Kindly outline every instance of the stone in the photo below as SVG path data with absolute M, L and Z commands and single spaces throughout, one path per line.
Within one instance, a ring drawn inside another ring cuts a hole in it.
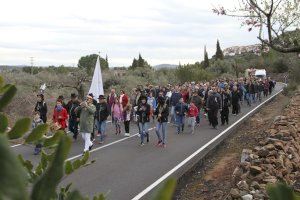
M 236 188 L 232 188 L 230 191 L 230 194 L 233 199 L 237 199 L 241 197 L 240 195 L 240 191 L 237 189 Z
M 242 200 L 252 200 L 253 198 L 254 197 L 250 194 L 248 194 L 243 196 L 242 195 Z
M 283 142 L 277 141 L 274 143 L 275 148 L 280 150 L 284 150 L 284 147 L 282 143 Z
M 268 144 L 264 147 L 269 151 L 271 151 L 275 149 L 275 146 L 272 144 Z
M 269 154 L 269 150 L 268 150 L 264 147 L 260 149 L 257 153 L 258 156 L 263 157 L 267 157 Z
M 261 188 L 258 182 L 254 181 L 251 183 L 251 188 L 252 186 L 255 190 L 259 190 Z
M 269 134 L 273 135 L 277 133 L 278 131 L 275 129 L 270 129 L 269 132 Z
M 252 150 L 248 149 L 243 149 L 242 151 L 241 162 L 250 161 L 250 155 L 252 152 Z
M 246 181 L 242 181 L 238 182 L 237 186 L 239 190 L 242 190 L 249 191 L 249 186 Z
M 253 175 L 257 175 L 261 173 L 262 173 L 262 168 L 258 166 L 250 166 L 250 173 Z

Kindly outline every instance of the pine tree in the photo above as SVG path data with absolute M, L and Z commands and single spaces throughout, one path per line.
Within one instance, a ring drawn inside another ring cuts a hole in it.
M 132 69 L 136 69 L 138 66 L 138 61 L 134 58 L 133 62 L 130 68 Z
M 217 40 L 216 51 L 215 59 L 218 60 L 218 59 L 223 60 L 224 58 L 224 56 L 222 50 L 221 51 L 219 40 Z
M 209 63 L 208 54 L 206 50 L 206 45 L 204 48 L 204 61 L 203 65 L 204 69 L 208 68 L 209 67 Z
M 144 60 L 141 55 L 142 54 L 139 54 L 138 63 L 138 67 L 144 67 Z
M 106 59 L 105 57 L 106 63 L 107 68 L 109 68 L 108 57 L 106 53 Z

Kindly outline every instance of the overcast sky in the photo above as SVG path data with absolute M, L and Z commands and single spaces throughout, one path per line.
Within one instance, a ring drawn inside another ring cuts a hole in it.
M 15 65 L 30 64 L 30 57 L 34 57 L 34 63 L 39 66 L 58 65 L 76 66 L 80 57 L 100 51 L 102 56 L 108 55 L 110 66 L 128 66 L 132 63 L 132 59 L 140 53 L 151 65 L 164 64 L 192 63 L 203 60 L 203 49 L 206 44 L 210 58 L 215 52 L 216 39 L 220 40 L 222 49 L 236 45 L 247 45 L 257 43 L 255 32 L 247 32 L 246 27 L 241 27 L 238 20 L 228 17 L 215 15 L 212 11 L 213 6 L 221 5 L 232 7 L 233 0 L 114 0 L 53 0 L 49 1 L 33 0 L 20 1 L 16 0 L 10 0 L 1 2 L 0 23 L 0 65 L 4 64 Z

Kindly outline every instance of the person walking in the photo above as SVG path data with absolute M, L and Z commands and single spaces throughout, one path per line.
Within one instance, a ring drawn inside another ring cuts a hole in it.
M 211 118 L 211 124 L 213 128 L 213 129 L 217 129 L 218 121 L 218 111 L 220 108 L 221 103 L 220 94 L 216 93 L 218 92 L 213 91 L 209 97 L 208 100 L 208 111 Z
M 79 111 L 80 113 L 80 123 L 79 121 L 80 127 L 80 132 L 82 135 L 83 140 L 85 141 L 84 146 L 84 153 L 91 150 L 93 146 L 93 142 L 91 140 L 91 134 L 93 130 L 94 119 L 94 115 L 96 111 L 96 108 L 93 103 L 93 97 L 89 95 L 86 97 L 86 101 L 82 102 L 78 108 L 76 109 L 78 113 Z
M 186 115 L 188 111 L 188 107 L 187 104 L 185 104 L 182 97 L 179 99 L 179 103 L 177 103 L 177 106 L 176 104 L 174 111 L 175 109 L 176 116 L 177 130 L 177 134 L 179 134 L 184 131 L 185 115 Z
M 141 103 L 139 105 L 137 109 L 138 120 L 140 136 L 141 140 L 141 146 L 145 145 L 144 144 L 144 138 L 146 135 L 147 140 L 147 144 L 149 141 L 149 137 L 148 124 L 150 121 L 150 106 L 151 105 L 147 104 L 147 97 L 145 96 L 141 96 L 140 99 L 141 99 Z
M 58 99 L 56 103 L 56 105 L 54 109 L 53 116 L 53 123 L 57 124 L 60 128 L 58 129 L 61 130 L 65 131 L 65 130 L 67 127 L 67 122 L 66 122 L 68 118 L 68 114 L 66 109 L 64 108 L 62 104 L 63 104 L 62 100 L 60 99 Z
M 176 125 L 176 117 L 175 108 L 176 106 L 179 102 L 180 98 L 182 98 L 182 96 L 180 92 L 179 91 L 179 87 L 177 86 L 175 86 L 175 88 L 172 94 L 170 99 L 171 107 L 171 123 L 175 123 Z
M 194 101 L 191 101 L 190 105 L 188 109 L 188 126 L 191 127 L 191 134 L 194 134 L 195 127 L 196 121 L 197 116 L 199 116 L 199 111 Z
M 95 113 L 97 125 L 98 133 L 100 137 L 100 139 L 98 143 L 101 144 L 103 143 L 106 136 L 106 127 L 107 119 L 109 115 L 109 110 L 110 110 L 107 103 L 106 102 L 104 95 L 99 95 L 99 102 L 96 106 L 96 113 Z
M 69 131 L 73 133 L 73 139 L 76 140 L 77 140 L 78 132 L 79 117 L 77 113 L 75 112 L 76 108 L 80 105 L 80 103 L 78 99 L 76 94 L 74 93 L 71 94 L 71 99 L 67 104 L 67 106 L 66 106 L 69 117 Z
M 233 90 L 231 94 L 232 104 L 232 114 L 234 115 L 238 115 L 239 113 L 239 101 L 240 95 L 238 89 L 237 91 L 237 86 L 235 86 L 234 85 Z
M 128 103 L 127 101 L 127 105 L 125 105 L 124 109 L 123 107 L 124 118 L 124 122 L 125 132 L 124 136 L 129 137 L 130 135 L 130 126 L 131 116 L 132 110 L 132 106 L 129 101 Z
M 114 118 L 113 121 L 115 124 L 116 131 L 116 135 L 120 135 L 121 133 L 121 123 L 123 119 L 123 109 L 121 104 L 119 100 L 119 98 L 115 98 L 115 102 L 112 105 L 111 109 L 113 118 Z
M 44 124 L 42 119 L 40 118 L 40 114 L 37 110 L 34 114 L 32 124 L 32 129 L 33 129 L 42 124 Z M 35 147 L 34 150 L 34 155 L 36 155 L 40 154 L 40 153 L 42 149 L 42 143 L 40 141 L 36 141 Z
M 221 118 L 221 125 L 224 125 L 226 121 L 227 126 L 229 122 L 229 108 L 231 104 L 231 102 L 230 91 L 228 90 L 225 91 L 225 89 L 220 89 L 222 90 L 221 93 L 221 112 L 220 110 Z
M 150 106 L 150 118 L 153 118 L 153 122 L 154 120 L 154 112 L 156 108 L 157 105 L 156 100 L 154 97 L 152 92 L 150 92 L 148 97 L 147 98 L 147 102 Z
M 42 94 L 38 94 L 37 97 L 37 102 L 34 109 L 34 112 L 39 112 L 41 120 L 42 120 L 44 124 L 45 123 L 47 122 L 47 114 L 48 108 L 47 110 L 47 105 L 44 99 L 44 95 Z
M 114 119 L 111 108 L 112 108 L 113 103 L 114 105 L 115 100 L 117 97 L 116 92 L 115 94 L 115 89 L 111 89 L 111 91 L 107 98 L 107 102 L 109 106 L 110 111 L 109 109 L 109 111 L 112 118 L 112 124 L 114 121 Z
M 167 131 L 166 133 L 168 119 L 169 111 L 168 105 L 167 104 L 165 98 L 161 96 L 162 97 L 158 97 L 158 105 L 156 109 L 154 115 L 155 113 L 157 121 L 155 130 L 158 138 L 157 146 L 166 148 L 166 143 Z
M 198 115 L 196 117 L 196 124 L 199 125 L 200 123 L 201 116 L 201 112 L 199 111 L 201 111 L 202 103 L 202 99 L 199 95 L 199 91 L 197 90 L 196 89 L 193 93 L 193 97 L 192 95 L 190 102 L 194 102 L 194 103 L 198 110 Z

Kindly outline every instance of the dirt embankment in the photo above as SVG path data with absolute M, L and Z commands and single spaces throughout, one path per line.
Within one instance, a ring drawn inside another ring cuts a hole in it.
M 275 116 L 282 115 L 284 108 L 286 108 L 290 100 L 290 98 L 280 94 L 273 100 L 265 106 L 257 113 L 241 125 L 239 129 L 223 142 L 192 169 L 180 179 L 173 200 L 202 200 L 221 199 L 232 198 L 230 193 L 232 188 L 236 188 L 236 180 L 233 179 L 233 173 L 237 166 L 240 166 L 243 149 L 252 149 L 263 142 L 267 138 L 269 137 L 269 128 L 272 126 Z

